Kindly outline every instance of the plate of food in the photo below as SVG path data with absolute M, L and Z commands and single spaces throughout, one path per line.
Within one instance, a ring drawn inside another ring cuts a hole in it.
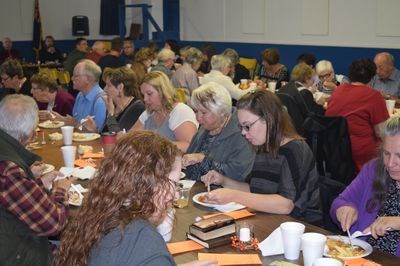
M 63 139 L 63 135 L 62 134 L 58 132 L 53 132 L 55 133 L 51 133 L 48 135 L 50 140 L 55 141 L 61 140 Z
M 43 175 L 48 173 L 54 170 L 55 168 L 55 166 L 50 164 L 45 164 L 45 167 L 42 173 Z
M 73 133 L 73 141 L 80 142 L 91 141 L 100 138 L 100 135 L 96 133 Z
M 56 121 L 46 120 L 46 121 L 39 123 L 38 126 L 44 128 L 59 128 L 63 126 L 64 126 L 65 123 L 62 121 Z
M 82 206 L 83 196 L 81 197 L 78 192 L 71 189 L 70 189 L 68 193 L 69 200 L 68 201 L 69 204 L 75 206 Z
M 335 257 L 345 259 L 352 259 L 359 258 L 367 256 L 372 253 L 373 249 L 371 245 L 365 241 L 356 238 L 352 239 L 353 247 L 349 244 L 349 238 L 344 236 L 327 236 L 326 247 L 325 245 L 324 256 L 329 257 Z
M 200 205 L 207 207 L 213 207 L 211 208 L 222 207 L 231 205 L 235 205 L 238 203 L 232 202 L 225 204 L 216 204 L 208 202 L 207 203 L 207 198 L 206 194 L 209 192 L 201 192 L 203 193 L 199 193 L 193 196 L 193 202 L 194 202 Z

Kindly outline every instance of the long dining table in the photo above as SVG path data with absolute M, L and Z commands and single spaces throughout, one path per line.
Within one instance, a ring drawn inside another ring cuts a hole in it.
M 191 189 L 188 207 L 176 209 L 176 219 L 173 230 L 171 242 L 177 242 L 186 240 L 186 234 L 190 225 L 194 222 L 197 217 L 201 217 L 208 214 L 217 213 L 214 209 L 202 206 L 192 201 L 192 197 L 198 193 L 206 191 L 206 187 L 201 182 L 197 182 Z M 241 219 L 240 221 L 245 221 L 253 226 L 255 236 L 261 242 L 278 227 L 282 223 L 288 221 L 299 221 L 292 217 L 287 215 L 271 214 L 249 210 L 257 215 Z M 39 132 L 37 149 L 32 151 L 41 156 L 44 163 L 53 164 L 57 170 L 63 166 L 63 160 L 60 148 L 63 146 L 62 141 L 51 141 L 48 137 L 48 133 L 60 132 L 60 129 L 41 129 L 43 133 Z M 230 245 L 226 245 L 215 248 L 199 250 L 178 254 L 173 257 L 178 264 L 196 260 L 198 252 L 207 253 L 254 253 L 258 252 L 263 265 L 268 265 L 274 261 L 286 261 L 283 255 L 276 255 L 263 257 L 259 251 L 240 251 Z M 400 258 L 382 252 L 374 249 L 366 258 L 385 266 L 396 266 L 400 265 Z M 301 221 L 305 226 L 305 232 L 316 232 L 331 236 L 330 232 L 322 228 Z M 102 147 L 100 139 L 86 142 L 72 142 L 76 147 L 80 144 L 92 146 L 94 152 L 101 151 Z M 78 181 L 86 188 L 89 182 L 95 182 L 95 178 L 91 181 Z M 303 265 L 301 255 L 298 261 L 288 261 L 296 264 Z M 42 133 L 47 144 L 40 144 L 42 139 Z M 72 207 L 72 212 L 76 211 L 76 207 Z

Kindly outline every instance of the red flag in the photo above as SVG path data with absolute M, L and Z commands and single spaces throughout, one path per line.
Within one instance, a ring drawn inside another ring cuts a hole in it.
M 35 0 L 34 5 L 34 14 L 33 33 L 33 48 L 35 52 L 36 58 L 37 61 L 39 57 L 39 52 L 42 46 L 43 37 L 42 30 L 41 20 L 39 6 L 39 0 Z

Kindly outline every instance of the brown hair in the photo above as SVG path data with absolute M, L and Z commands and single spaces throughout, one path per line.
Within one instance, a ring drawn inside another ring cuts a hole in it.
M 266 122 L 266 141 L 265 145 L 261 147 L 261 150 L 268 152 L 276 159 L 282 140 L 285 137 L 297 139 L 302 139 L 300 135 L 297 133 L 287 112 L 286 112 L 278 97 L 274 94 L 265 90 L 256 90 L 256 91 L 248 93 L 241 97 L 237 103 L 238 110 L 243 109 L 248 111 L 260 117 Z
M 126 135 L 118 141 L 111 155 L 103 160 L 94 182 L 90 183 L 89 193 L 78 213 L 74 219 L 70 221 L 61 238 L 61 245 L 56 256 L 56 265 L 87 265 L 90 252 L 94 245 L 100 242 L 105 235 L 115 229 L 123 230 L 126 226 L 134 220 L 140 218 L 159 223 L 166 214 L 167 208 L 171 207 L 174 194 L 173 184 L 168 177 L 176 160 L 181 154 L 178 148 L 171 142 L 165 138 L 151 131 L 138 131 Z M 169 197 L 169 201 L 161 200 Z
M 278 49 L 274 48 L 267 48 L 269 49 L 265 49 L 262 53 L 262 59 L 266 61 L 269 65 L 274 65 L 279 63 L 280 59 L 280 54 Z
M 30 80 L 32 84 L 33 82 L 39 86 L 39 89 L 43 90 L 46 88 L 48 88 L 50 93 L 57 91 L 57 86 L 58 88 L 57 81 L 45 73 L 37 73 L 33 75 L 32 76 Z
M 105 68 L 104 72 L 103 73 L 103 80 L 105 81 L 106 78 L 109 78 L 111 83 L 116 87 L 120 84 L 123 84 L 124 88 L 123 89 L 124 96 L 129 97 L 129 96 L 133 96 L 136 98 L 140 98 L 141 96 L 139 89 L 139 85 L 138 82 L 137 77 L 133 70 L 124 66 L 125 67 L 113 68 Z

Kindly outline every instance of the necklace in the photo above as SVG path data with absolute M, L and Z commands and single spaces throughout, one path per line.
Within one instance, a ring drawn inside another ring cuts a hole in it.
M 118 112 L 116 109 L 115 116 L 117 116 L 122 112 L 124 111 L 127 106 L 129 106 L 129 105 L 132 101 L 134 98 L 135 97 L 131 96 L 127 99 L 129 100 L 120 108 L 118 108 Z
M 226 116 L 224 121 L 221 125 L 221 126 L 213 130 L 209 131 L 209 134 L 214 136 L 215 135 L 219 134 L 222 130 L 227 124 L 231 116 L 231 114 L 227 115 L 229 116 Z

